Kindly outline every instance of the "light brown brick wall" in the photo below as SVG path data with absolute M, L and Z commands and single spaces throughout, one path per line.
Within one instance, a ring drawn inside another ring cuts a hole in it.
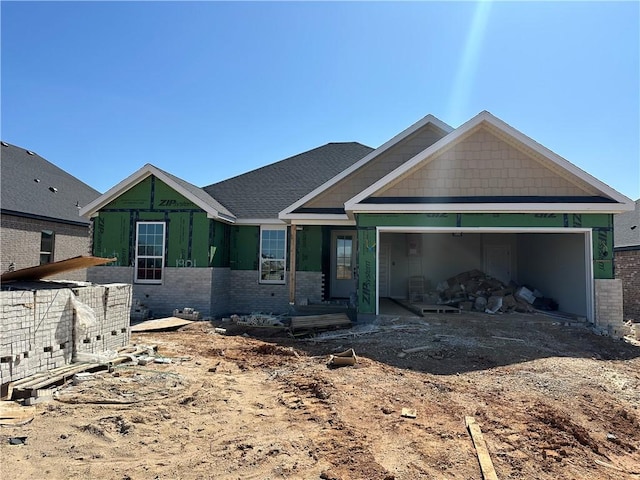
M 2 214 L 0 218 L 0 272 L 7 271 L 11 263 L 15 263 L 15 269 L 19 269 L 39 265 L 41 233 L 42 230 L 51 230 L 55 233 L 54 256 L 54 262 L 77 256 L 90 254 L 89 226 L 78 226 Z M 78 270 L 59 275 L 54 278 L 82 281 L 86 279 L 86 270 Z

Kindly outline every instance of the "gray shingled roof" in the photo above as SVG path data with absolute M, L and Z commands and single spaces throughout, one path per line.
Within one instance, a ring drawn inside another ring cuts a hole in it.
M 632 211 L 614 215 L 614 246 L 617 247 L 640 246 L 640 199 L 635 201 L 635 210 Z
M 40 217 L 78 224 L 89 224 L 88 220 L 79 216 L 79 210 L 77 205 L 83 206 L 96 199 L 100 194 L 99 192 L 38 155 L 23 148 L 2 142 L 0 149 L 1 188 L 0 205 L 2 213 Z M 50 187 L 56 190 L 51 192 Z
M 278 213 L 374 150 L 357 142 L 331 143 L 232 178 L 203 188 L 206 192 L 228 208 L 238 218 L 277 218 Z

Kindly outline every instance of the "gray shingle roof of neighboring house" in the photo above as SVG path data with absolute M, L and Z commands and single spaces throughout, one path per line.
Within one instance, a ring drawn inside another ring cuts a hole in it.
M 277 218 L 278 213 L 325 182 L 370 153 L 374 149 L 356 142 L 347 142 L 343 143 L 329 143 L 325 145 L 218 183 L 203 187 L 205 191 L 224 205 L 240 219 Z
M 220 213 L 227 216 L 234 217 L 234 214 L 213 198 L 202 188 L 196 186 L 157 167 L 155 167 L 166 175 L 187 191 L 195 196 L 200 200 L 209 205 Z
M 96 199 L 101 194 L 83 182 L 48 161 L 37 154 L 23 148 L 3 142 L 0 148 L 1 185 L 0 206 L 3 214 L 11 214 L 30 217 L 50 219 L 74 224 L 89 225 L 89 220 L 79 216 L 79 208 Z
M 614 247 L 621 247 L 640 246 L 640 199 L 635 201 L 635 210 L 619 214 L 614 215 Z

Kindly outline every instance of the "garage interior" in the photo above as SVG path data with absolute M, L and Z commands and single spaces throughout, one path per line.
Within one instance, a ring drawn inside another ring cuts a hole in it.
M 384 307 L 390 303 L 387 299 L 409 301 L 409 282 L 418 275 L 424 277 L 425 289 L 435 291 L 439 283 L 466 271 L 479 270 L 507 285 L 511 283 L 537 290 L 558 303 L 558 311 L 593 320 L 591 235 L 583 230 L 558 233 L 557 231 L 526 229 L 506 232 L 475 229 L 445 231 L 421 230 L 384 231 L 380 228 L 378 240 L 378 286 L 379 314 L 385 314 Z

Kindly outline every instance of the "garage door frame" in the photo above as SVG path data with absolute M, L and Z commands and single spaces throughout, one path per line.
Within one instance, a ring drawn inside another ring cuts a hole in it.
M 568 227 L 560 228 L 538 227 L 414 227 L 392 226 L 376 226 L 376 245 L 380 245 L 380 233 L 504 233 L 531 233 L 576 234 L 583 233 L 585 245 L 584 253 L 585 269 L 587 278 L 586 285 L 587 319 L 590 323 L 595 321 L 595 306 L 593 264 L 593 258 L 592 229 Z M 380 302 L 379 292 L 380 282 L 380 260 L 379 249 L 376 249 L 375 255 L 376 275 L 376 289 L 375 293 L 376 303 L 375 313 L 379 316 Z

